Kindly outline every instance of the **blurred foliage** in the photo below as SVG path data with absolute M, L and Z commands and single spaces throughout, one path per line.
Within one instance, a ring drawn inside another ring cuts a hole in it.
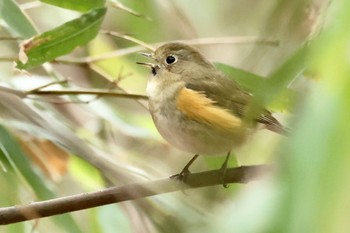
M 6 21 L 7 26 L 8 24 L 8 29 L 12 34 L 17 35 L 23 36 L 24 38 L 28 38 L 35 35 L 37 33 L 35 28 L 32 24 L 27 17 L 21 10 L 19 6 L 12 0 L 4 0 L 0 2 L 0 6 L 1 18 Z
M 234 152 L 239 164 L 275 163 L 278 167 L 276 172 L 248 185 L 231 185 L 229 189 L 211 187 L 170 194 L 53 217 L 0 227 L 0 232 L 210 232 L 269 233 L 291 232 L 345 233 L 350 231 L 348 220 L 350 216 L 349 205 L 350 186 L 346 180 L 349 175 L 350 133 L 348 119 L 350 115 L 349 95 L 350 79 L 349 49 L 350 33 L 348 29 L 350 2 L 346 0 L 333 1 L 323 0 L 291 1 L 253 0 L 241 1 L 187 0 L 171 1 L 152 0 L 144 1 L 123 0 L 97 1 L 46 0 L 42 1 L 0 0 L 0 85 L 22 90 L 37 88 L 53 81 L 69 79 L 68 84 L 50 86 L 45 89 L 102 88 L 106 90 L 144 94 L 148 71 L 134 63 L 141 59 L 136 53 L 144 49 L 125 38 L 112 37 L 98 32 L 103 30 L 131 36 L 151 44 L 176 40 L 188 40 L 211 37 L 216 43 L 196 46 L 211 60 L 215 61 L 218 67 L 254 94 L 253 113 L 263 105 L 280 112 L 275 116 L 292 130 L 290 137 L 284 137 L 262 130 L 252 135 L 248 143 Z M 191 156 L 170 146 L 159 137 L 147 110 L 147 103 L 130 99 L 96 98 L 92 96 L 56 97 L 41 96 L 35 99 L 22 99 L 0 88 L 0 206 L 10 206 L 99 189 L 108 186 L 166 177 L 179 171 Z M 279 46 L 261 43 L 222 43 L 222 37 L 256 36 L 266 39 L 279 40 Z M 192 167 L 193 172 L 217 167 L 224 158 L 200 158 Z M 14 70 L 13 61 L 29 61 L 20 67 L 27 71 Z

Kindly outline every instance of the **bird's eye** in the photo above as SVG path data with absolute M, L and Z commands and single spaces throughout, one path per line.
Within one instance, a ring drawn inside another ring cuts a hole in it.
M 175 57 L 171 55 L 169 56 L 167 56 L 166 59 L 166 63 L 168 64 L 172 64 L 176 62 L 177 61 L 176 57 Z

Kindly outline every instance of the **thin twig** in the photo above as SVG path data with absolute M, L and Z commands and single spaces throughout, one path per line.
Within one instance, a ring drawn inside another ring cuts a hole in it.
M 34 93 L 40 91 L 40 90 L 45 88 L 51 86 L 58 84 L 66 84 L 69 80 L 67 79 L 63 79 L 65 80 L 60 80 L 51 82 L 46 84 L 30 90 L 25 93 Z
M 108 97 L 117 97 L 121 98 L 138 99 L 143 99 L 147 100 L 148 98 L 147 96 L 143 95 L 135 94 L 121 93 L 105 91 L 89 89 L 85 90 L 41 90 L 29 91 L 25 92 L 25 96 L 32 95 L 57 95 L 55 96 L 64 95 L 94 95 Z
M 65 64 L 82 64 L 80 63 L 86 64 L 100 61 L 122 56 L 124 56 L 143 51 L 146 49 L 155 48 L 167 42 L 160 42 L 156 43 L 148 44 L 144 42 L 140 42 L 143 44 L 146 44 L 147 46 L 141 45 L 143 46 L 137 46 L 129 47 L 124 49 L 120 49 L 102 54 L 94 56 L 84 57 L 78 58 L 60 59 L 56 59 L 56 61 Z M 186 43 L 192 45 L 201 45 L 222 44 L 243 44 L 256 43 L 264 45 L 272 46 L 276 46 L 280 45 L 278 40 L 259 38 L 261 37 L 246 37 L 229 37 L 207 38 L 201 38 L 186 40 L 177 40 L 173 42 L 177 42 Z M 130 39 L 127 37 L 122 37 L 125 39 Z M 129 41 L 136 42 L 131 40 Z
M 117 32 L 111 31 L 101 30 L 101 33 L 108 35 L 109 35 L 125 39 L 126 40 L 130 41 L 136 44 L 143 46 L 145 48 L 149 49 L 149 50 L 154 52 L 155 50 L 156 49 L 152 46 L 140 40 L 125 34 L 122 34 Z
M 271 170 L 271 165 L 257 165 L 253 166 L 245 166 L 226 169 L 225 176 L 220 169 L 198 173 L 189 174 L 183 182 L 176 179 L 169 179 L 169 178 L 139 183 L 129 184 L 117 187 L 108 188 L 100 191 L 79 194 L 71 196 L 31 203 L 26 205 L 0 208 L 0 224 L 4 225 L 7 224 L 19 222 L 61 214 L 100 206 L 109 204 L 138 199 L 161 194 L 188 189 L 208 186 L 219 185 L 230 183 L 246 183 L 257 179 L 263 173 Z
M 140 17 L 145 19 L 149 21 L 153 21 L 152 20 L 151 18 L 140 13 L 126 6 L 119 2 L 113 1 L 109 1 L 112 7 L 128 12 L 128 13 L 137 17 Z

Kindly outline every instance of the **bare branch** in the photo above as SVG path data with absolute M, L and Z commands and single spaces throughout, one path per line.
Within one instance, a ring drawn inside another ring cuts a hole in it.
M 252 166 L 243 166 L 235 168 L 231 168 L 227 169 L 225 175 L 220 169 L 198 173 L 189 174 L 183 182 L 175 179 L 169 179 L 169 178 L 139 183 L 129 184 L 117 187 L 113 187 L 93 192 L 79 194 L 71 196 L 38 202 L 31 203 L 26 205 L 0 208 L 0 223 L 2 225 L 46 217 L 66 213 L 95 207 L 109 204 L 138 199 L 161 194 L 183 190 L 193 188 L 203 187 L 217 185 L 222 185 L 222 183 L 246 183 L 255 180 L 263 173 L 271 170 L 271 165 L 256 165 Z

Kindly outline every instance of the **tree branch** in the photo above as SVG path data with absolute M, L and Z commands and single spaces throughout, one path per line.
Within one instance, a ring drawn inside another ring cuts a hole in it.
M 215 170 L 189 174 L 184 181 L 180 182 L 178 178 L 169 179 L 169 178 L 146 182 L 123 185 L 123 186 L 107 188 L 100 191 L 79 194 L 71 196 L 31 203 L 26 205 L 0 208 L 0 224 L 2 225 L 24 221 L 51 216 L 71 212 L 95 207 L 115 203 L 143 198 L 147 197 L 186 189 L 218 185 L 225 183 L 245 183 L 257 179 L 259 175 L 272 169 L 271 165 L 256 165 L 252 166 L 244 166 L 226 169 L 225 175 L 221 170 Z

